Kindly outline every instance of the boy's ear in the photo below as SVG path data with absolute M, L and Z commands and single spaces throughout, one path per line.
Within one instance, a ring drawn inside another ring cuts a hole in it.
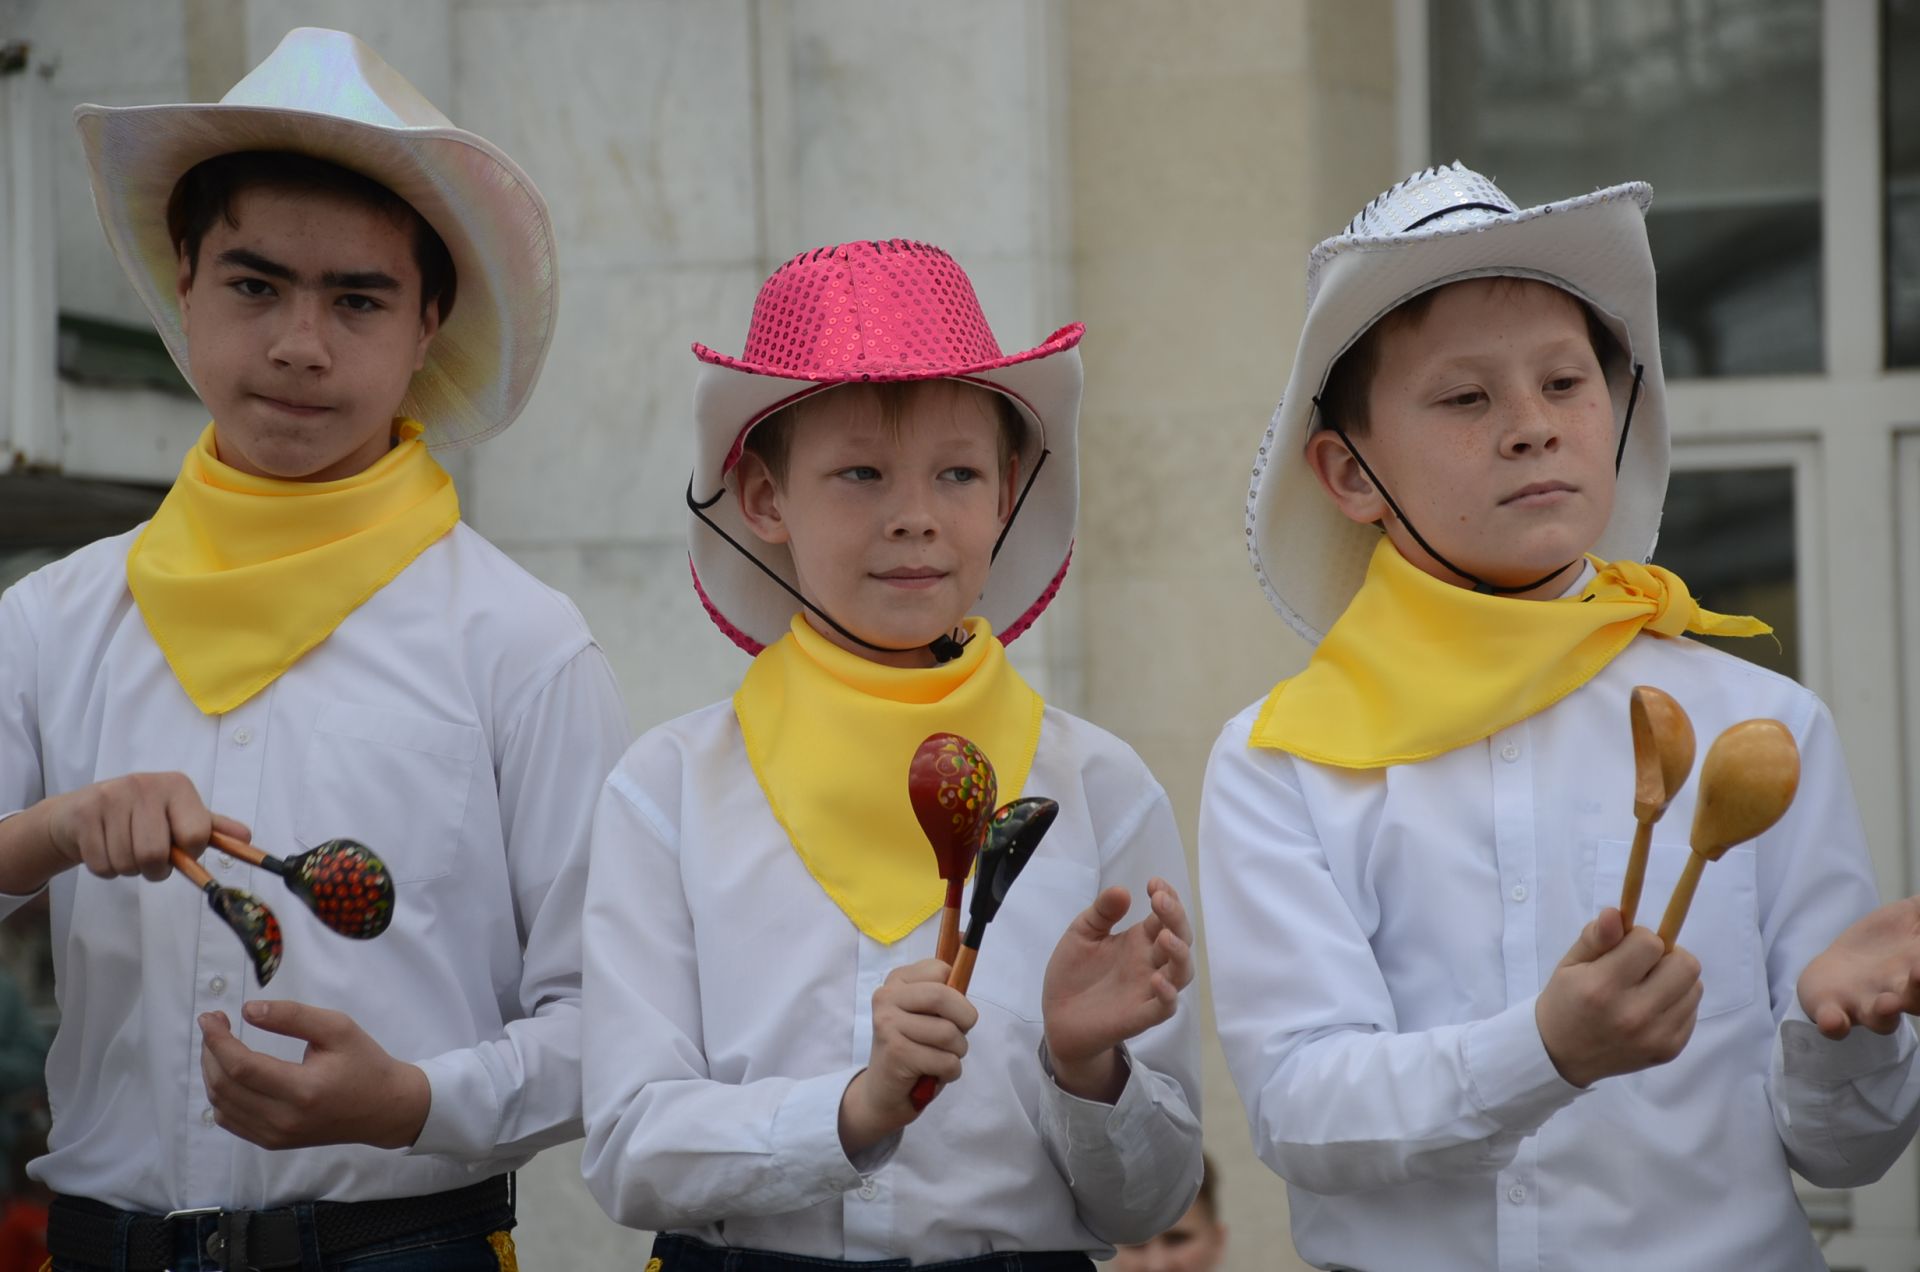
M 178 253 L 176 280 L 176 296 L 180 311 L 182 328 L 185 329 L 188 323 L 190 306 L 188 298 L 194 274 L 194 263 L 183 244 Z
M 422 369 L 431 344 L 440 328 L 441 317 L 439 302 L 435 300 L 427 303 L 421 307 L 419 330 L 414 367 L 415 372 Z
M 1018 494 L 1020 475 L 1020 460 L 1017 453 L 1009 457 L 1000 485 L 998 513 L 999 523 L 1004 526 L 1012 514 Z
M 1322 429 L 1309 436 L 1305 458 L 1323 488 L 1342 513 L 1350 519 L 1360 524 L 1377 524 L 1385 519 L 1389 510 L 1387 504 L 1339 434 L 1330 429 Z
M 748 526 L 759 539 L 770 544 L 784 544 L 790 542 L 790 532 L 784 520 L 781 492 L 777 482 L 761 457 L 751 451 L 743 453 L 735 470 L 740 510 Z

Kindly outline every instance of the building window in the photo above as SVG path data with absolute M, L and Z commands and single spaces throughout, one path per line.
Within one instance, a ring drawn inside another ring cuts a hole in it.
M 1432 157 L 1437 163 L 1457 159 L 1490 176 L 1524 207 L 1628 180 L 1647 180 L 1656 192 L 1648 229 L 1657 268 L 1663 361 L 1669 378 L 1822 371 L 1821 11 L 1813 0 L 1430 0 L 1428 49 Z M 1896 0 L 1895 7 L 1920 12 L 1920 2 Z

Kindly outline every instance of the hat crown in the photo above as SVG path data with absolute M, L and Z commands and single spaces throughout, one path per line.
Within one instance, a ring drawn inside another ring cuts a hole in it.
M 1404 234 L 1419 228 L 1454 231 L 1519 211 L 1516 204 L 1488 178 L 1455 162 L 1451 165 L 1432 167 L 1411 175 L 1371 200 L 1347 226 L 1344 234 L 1355 237 L 1377 237 Z
M 306 111 L 387 128 L 453 128 L 452 122 L 371 48 L 347 32 L 302 26 L 287 33 L 275 50 L 222 97 L 220 105 Z
M 803 252 L 778 269 L 759 290 L 741 360 L 768 373 L 806 379 L 898 378 L 994 363 L 1003 357 L 966 274 L 945 251 L 926 243 L 895 239 L 855 242 Z

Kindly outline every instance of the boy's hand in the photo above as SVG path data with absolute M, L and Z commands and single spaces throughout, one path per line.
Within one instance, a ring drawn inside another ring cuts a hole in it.
M 1155 877 L 1148 884 L 1151 913 L 1123 932 L 1112 931 L 1130 908 L 1131 898 L 1125 887 L 1108 887 L 1070 925 L 1050 958 L 1043 983 L 1042 1007 L 1046 1041 L 1057 1086 L 1081 1098 L 1109 1103 L 1117 1099 L 1127 1080 L 1117 1045 L 1174 1016 L 1180 991 L 1193 980 L 1192 928 L 1180 899 L 1168 882 Z
M 1536 1001 L 1536 1022 L 1550 1058 L 1567 1082 L 1582 1088 L 1601 1078 L 1638 1071 L 1671 1061 L 1680 1054 L 1692 1034 L 1702 993 L 1698 959 L 1681 947 L 1667 954 L 1658 935 L 1643 926 L 1623 934 L 1620 911 L 1610 906 L 1584 928 Z
M 290 1001 L 261 1001 L 245 1005 L 247 1023 L 262 1030 L 305 1040 L 309 1044 L 301 1062 L 293 1063 L 249 1049 L 232 1033 L 226 1014 L 212 1011 L 199 1017 L 203 1035 L 202 1070 L 208 1096 L 222 1128 L 265 1149 L 282 1149 L 355 1142 L 382 1148 L 407 1148 L 417 1139 L 429 1110 L 432 1095 L 426 1076 L 417 1066 L 394 1059 L 346 1014 Z
M 1807 966 L 1797 982 L 1801 1007 L 1824 1035 L 1835 1040 L 1845 1038 L 1855 1024 L 1882 1034 L 1892 1033 L 1903 1015 L 1920 1013 L 1920 898 L 1909 898 L 1884 905 L 1858 920 Z
M 170 851 L 176 847 L 196 855 L 205 848 L 214 828 L 246 840 L 247 828 L 226 818 L 213 817 L 190 780 L 180 772 L 131 774 L 91 785 L 47 800 L 45 830 L 48 842 L 63 859 L 105 879 L 138 874 L 157 882 L 171 873 Z
M 951 967 L 935 958 L 894 969 L 873 995 L 870 1063 L 848 1084 L 839 1109 L 839 1130 L 843 1148 L 850 1157 L 867 1150 L 920 1116 L 910 1101 L 910 1092 L 924 1074 L 943 1084 L 958 1080 L 968 1044 L 965 1035 L 979 1019 L 977 1009 L 946 983 Z

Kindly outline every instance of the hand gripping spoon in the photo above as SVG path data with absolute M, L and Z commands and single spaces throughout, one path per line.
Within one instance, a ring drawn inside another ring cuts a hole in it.
M 1735 724 L 1722 733 L 1711 746 L 1702 765 L 1698 800 L 1691 835 L 1692 852 L 1676 886 L 1658 932 L 1668 951 L 1673 950 L 1705 864 L 1722 856 L 1729 848 L 1759 836 L 1776 823 L 1792 804 L 1799 778 L 1799 754 L 1791 733 L 1778 720 L 1758 719 Z
M 266 905 L 247 892 L 218 885 L 199 862 L 176 847 L 170 855 L 175 869 L 205 892 L 211 908 L 237 935 L 251 958 L 259 984 L 263 987 L 269 983 L 281 964 L 283 952 L 282 934 L 277 918 Z
M 909 795 L 917 819 L 934 850 L 940 874 L 947 887 L 935 957 L 952 965 L 960 944 L 959 919 L 963 888 L 986 838 L 997 795 L 997 780 L 991 764 L 973 743 L 952 733 L 933 733 L 916 750 L 908 773 Z
M 217 830 L 210 838 L 213 846 L 230 855 L 282 877 L 289 889 L 330 929 L 351 939 L 372 939 L 387 930 L 394 913 L 394 883 L 382 860 L 363 844 L 351 839 L 333 839 L 284 860 Z
M 948 985 L 964 994 L 967 989 L 987 925 L 992 921 L 1012 884 L 1036 850 L 1058 813 L 1057 802 L 1039 797 L 1025 797 L 1009 803 L 994 814 L 985 850 L 981 854 L 972 898 L 966 935 L 953 965 Z M 937 1086 L 934 1077 L 922 1076 L 909 1096 L 916 1110 L 923 1110 L 933 1097 Z
M 1653 825 L 1661 818 L 1685 782 L 1692 769 L 1696 747 L 1695 736 L 1687 714 L 1671 696 L 1658 689 L 1645 685 L 1634 688 L 1630 698 L 1630 716 L 1636 773 L 1634 811 L 1637 824 L 1621 894 L 1620 908 L 1624 930 L 1631 930 L 1642 891 Z

